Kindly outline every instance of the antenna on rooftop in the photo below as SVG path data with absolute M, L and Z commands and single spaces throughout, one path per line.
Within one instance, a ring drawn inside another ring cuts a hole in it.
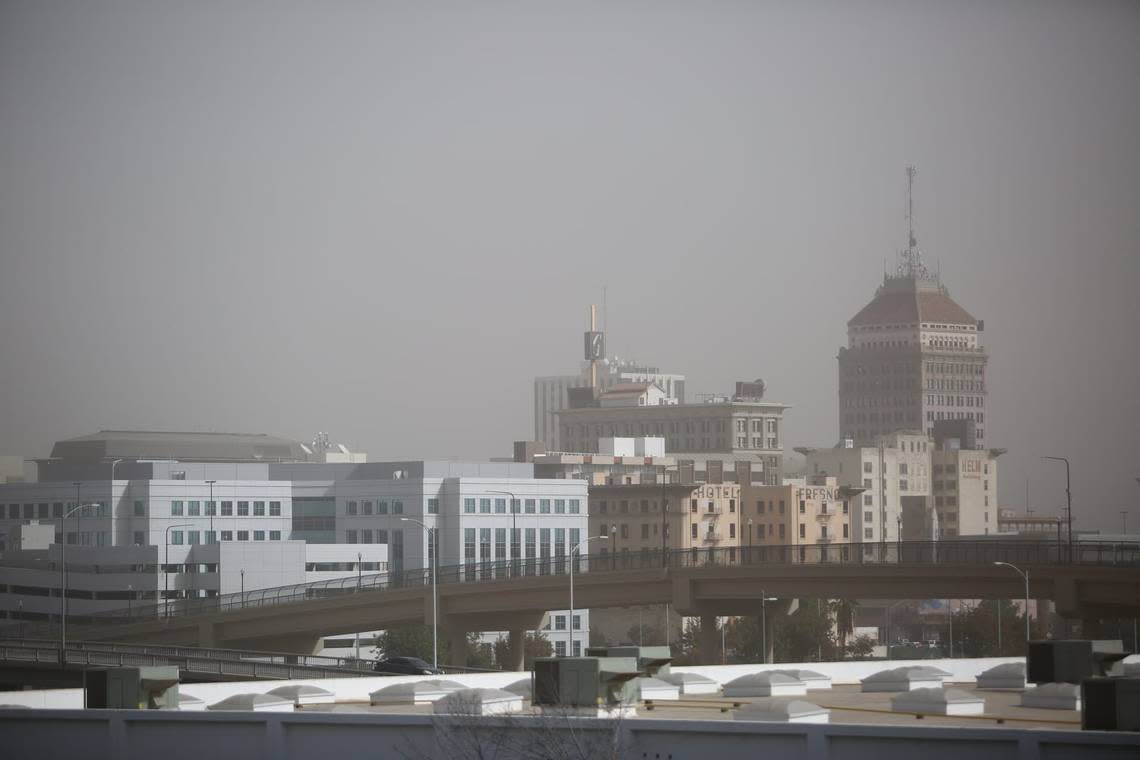
M 913 249 L 917 246 L 914 229 L 913 204 L 913 185 L 917 170 L 915 166 L 909 165 L 906 169 L 908 180 L 907 203 L 908 237 L 908 248 Z
M 913 194 L 914 180 L 918 171 L 914 165 L 908 165 L 906 169 L 907 177 L 907 207 L 908 243 L 907 248 L 900 253 L 901 260 L 897 268 L 896 276 L 905 278 L 926 279 L 931 277 L 922 260 L 921 251 L 918 247 L 914 227 Z

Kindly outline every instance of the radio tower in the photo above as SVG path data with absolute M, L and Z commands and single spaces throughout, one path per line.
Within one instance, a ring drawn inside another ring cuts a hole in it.
M 909 165 L 906 169 L 908 183 L 907 192 L 907 207 L 908 243 L 907 247 L 900 255 L 901 260 L 897 268 L 897 276 L 919 279 L 929 279 L 929 274 L 922 260 L 922 253 L 918 247 L 914 227 L 913 200 L 913 191 L 914 181 L 917 171 L 915 166 Z

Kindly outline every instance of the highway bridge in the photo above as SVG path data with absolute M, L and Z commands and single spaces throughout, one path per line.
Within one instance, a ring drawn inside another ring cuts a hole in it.
M 286 653 L 79 641 L 68 640 L 65 655 L 61 657 L 60 640 L 0 640 L 0 684 L 18 686 L 34 683 L 44 687 L 64 687 L 81 685 L 83 671 L 89 667 L 156 666 L 173 666 L 178 668 L 183 682 L 357 677 L 374 675 L 370 663 L 351 659 Z
M 802 545 L 688 550 L 575 558 L 575 606 L 584 609 L 668 603 L 685 616 L 759 615 L 763 597 L 783 598 L 924 599 L 928 598 L 1019 599 L 1026 595 L 1023 576 L 994 562 L 1008 562 L 1029 573 L 1031 598 L 1052 600 L 1064 618 L 1140 616 L 1140 544 L 1119 544 L 981 540 L 832 545 Z M 248 592 L 105 613 L 68 623 L 76 639 L 311 653 L 324 634 L 432 623 L 432 573 L 418 569 Z M 512 560 L 437 568 L 438 619 L 442 635 L 450 638 L 453 663 L 464 664 L 467 631 L 508 630 L 518 660 L 525 631 L 538 628 L 544 611 L 569 607 L 569 558 L 560 556 L 541 560 Z

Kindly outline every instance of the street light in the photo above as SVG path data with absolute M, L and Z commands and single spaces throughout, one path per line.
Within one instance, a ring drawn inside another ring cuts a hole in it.
M 766 601 L 778 601 L 775 597 L 770 598 L 766 597 L 766 592 L 761 588 L 761 605 L 762 649 L 762 660 L 764 664 L 768 663 L 766 616 Z
M 419 525 L 427 531 L 428 537 L 428 547 L 431 554 L 432 606 L 433 627 L 432 638 L 433 660 L 433 669 L 438 669 L 438 616 L 437 583 L 436 571 L 438 563 L 438 552 L 439 548 L 437 540 L 438 532 L 436 528 L 428 526 L 423 522 L 414 518 L 406 517 L 400 517 L 401 521 L 412 522 Z
M 1025 635 L 1027 647 L 1030 640 L 1029 605 L 1029 573 L 1008 562 L 996 561 L 992 564 L 996 566 L 1006 566 L 1016 571 L 1024 578 L 1025 584 L 1025 608 L 1024 612 L 1025 620 Z
M 206 482 L 209 486 L 209 500 L 207 504 L 207 511 L 209 515 L 209 527 L 211 539 L 214 535 L 214 513 L 216 512 L 216 508 L 214 498 L 214 488 L 215 480 L 207 480 Z
M 1067 508 L 1068 537 L 1069 555 L 1070 563 L 1072 560 L 1073 524 L 1071 498 L 1070 464 L 1068 459 L 1064 457 L 1050 456 L 1043 456 L 1042 459 L 1064 462 L 1066 469 L 1066 486 Z
M 193 524 L 186 523 L 170 525 L 165 528 L 164 535 L 165 558 L 164 563 L 164 604 L 163 602 L 164 617 L 169 617 L 169 609 L 168 605 L 169 601 L 169 532 L 174 528 L 193 527 Z
M 76 506 L 64 513 L 60 518 L 61 590 L 60 636 L 61 644 L 61 666 L 66 666 L 66 634 L 67 600 L 66 551 L 66 518 L 84 508 L 96 506 L 98 504 L 79 504 L 77 499 Z M 78 497 L 80 484 L 76 483 Z
M 574 630 L 574 568 L 576 563 L 574 556 L 575 552 L 579 553 L 582 546 L 593 540 L 603 539 L 607 536 L 599 536 L 589 537 L 579 542 L 578 545 L 572 548 L 569 556 L 570 562 L 569 582 L 570 598 L 570 604 L 568 625 L 569 633 L 569 643 L 567 649 L 569 656 L 573 656 Z

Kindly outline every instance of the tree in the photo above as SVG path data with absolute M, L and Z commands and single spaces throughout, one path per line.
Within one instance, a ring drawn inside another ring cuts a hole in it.
M 476 632 L 468 632 L 467 637 L 467 650 L 466 667 L 484 670 L 492 670 L 496 668 L 493 644 L 483 643 L 480 634 Z
M 1011 602 L 1004 600 L 986 600 L 971 609 L 960 611 L 954 615 L 954 651 L 968 657 L 999 656 L 1017 656 L 1025 653 L 1025 619 Z M 1000 616 L 1001 644 L 999 651 L 997 630 Z
M 861 635 L 854 639 L 846 648 L 846 654 L 854 659 L 867 659 L 871 657 L 874 651 L 874 642 L 868 635 Z
M 793 662 L 824 661 L 835 659 L 835 642 L 832 635 L 833 621 L 830 605 L 822 603 L 821 600 L 804 599 L 800 601 L 798 611 L 788 616 L 779 618 L 776 622 L 774 634 L 775 661 Z
M 548 639 L 544 635 L 531 632 L 527 632 L 524 644 L 524 669 L 528 670 L 532 669 L 535 657 L 550 657 L 554 652 Z M 493 646 L 493 653 L 496 666 L 502 669 L 513 667 L 513 659 L 511 655 L 509 639 L 505 637 L 500 636 Z
M 856 600 L 848 599 L 841 599 L 832 603 L 832 611 L 835 616 L 835 622 L 838 651 L 841 658 L 847 649 L 847 639 L 854 633 L 854 621 L 859 605 Z
M 417 657 L 427 662 L 432 662 L 432 626 L 408 626 L 386 630 L 375 637 L 374 644 L 378 653 L 378 658 L 396 656 Z M 439 662 L 449 662 L 449 648 L 446 636 L 439 639 Z

